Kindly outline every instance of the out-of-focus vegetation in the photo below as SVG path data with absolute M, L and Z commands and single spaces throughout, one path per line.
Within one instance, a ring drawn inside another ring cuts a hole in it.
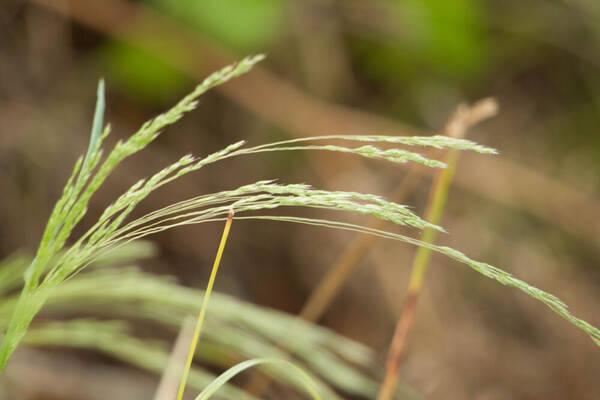
M 600 82 L 600 6 L 593 1 L 353 1 L 172 1 L 76 0 L 61 2 L 11 0 L 0 5 L 0 258 L 19 248 L 36 249 L 47 218 L 78 154 L 86 149 L 96 80 L 103 75 L 108 85 L 107 119 L 116 127 L 115 137 L 125 137 L 143 121 L 172 104 L 206 74 L 243 54 L 265 52 L 269 58 L 256 72 L 203 97 L 198 110 L 108 180 L 106 190 L 95 197 L 84 223 L 94 221 L 115 195 L 143 177 L 177 160 L 182 153 L 208 154 L 243 138 L 254 144 L 319 134 L 428 134 L 440 132 L 458 104 L 493 95 L 500 104 L 499 116 L 471 130 L 468 137 L 502 151 L 494 160 L 466 155 L 460 160 L 442 224 L 449 232 L 438 241 L 502 268 L 564 299 L 575 313 L 596 326 L 600 324 L 597 308 L 600 279 L 598 271 L 600 137 L 598 133 Z M 433 257 L 400 376 L 428 398 L 594 398 L 600 391 L 595 372 L 600 365 L 600 353 L 587 337 L 527 297 L 489 282 L 443 258 Z M 296 314 L 327 270 L 351 242 L 353 234 L 274 224 L 237 221 L 216 289 L 247 301 Z M 343 155 L 275 153 L 269 157 L 241 159 L 202 171 L 153 195 L 140 205 L 139 215 L 181 199 L 270 178 L 311 183 L 334 190 L 352 190 L 389 196 L 407 175 L 407 169 L 378 162 L 360 162 Z M 414 249 L 383 240 L 372 246 L 320 322 L 367 345 L 383 360 L 405 291 Z M 156 235 L 160 256 L 142 264 L 148 272 L 177 275 L 186 286 L 203 287 L 206 280 L 221 227 L 204 225 Z M 92 353 L 61 353 L 53 359 L 66 369 L 84 359 L 86 367 L 131 373 L 130 389 L 148 382 L 111 358 Z M 9 388 L 26 387 L 7 398 L 24 398 L 30 393 L 52 392 L 53 388 L 32 383 L 41 373 L 17 361 Z M 402 202 L 413 205 L 423 215 L 431 182 L 426 172 Z M 103 382 L 102 374 L 81 374 L 80 391 L 48 395 L 57 398 L 95 398 L 83 387 Z M 57 388 L 68 378 L 53 368 L 50 379 Z M 134 336 L 146 337 L 141 323 Z

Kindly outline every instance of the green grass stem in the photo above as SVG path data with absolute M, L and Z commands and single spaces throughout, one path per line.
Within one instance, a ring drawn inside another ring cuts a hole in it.
M 413 324 L 416 309 L 427 271 L 432 251 L 429 247 L 421 246 L 417 248 L 411 269 L 411 274 L 402 312 L 396 326 L 388 353 L 385 370 L 385 375 L 377 400 L 391 400 L 396 390 L 399 366 L 407 341 L 408 336 Z M 456 147 L 448 150 L 445 159 L 446 168 L 437 173 L 433 182 L 424 219 L 435 226 L 440 223 L 460 153 Z M 470 107 L 460 105 L 447 124 L 445 129 L 448 139 L 462 139 L 466 134 L 468 128 L 482 120 L 492 117 L 497 113 L 497 105 L 493 99 L 484 99 Z M 429 227 L 424 227 L 421 237 L 421 242 L 431 245 L 435 241 L 437 232 Z

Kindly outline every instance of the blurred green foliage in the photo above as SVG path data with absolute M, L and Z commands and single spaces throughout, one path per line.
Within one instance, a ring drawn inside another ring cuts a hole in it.
M 475 0 L 458 0 L 450 2 L 442 0 L 430 0 L 424 1 L 409 0 L 400 2 L 389 2 L 397 30 L 393 35 L 365 39 L 361 40 L 359 61 L 363 63 L 369 73 L 387 83 L 405 84 L 407 79 L 414 75 L 433 74 L 463 80 L 473 80 L 481 73 L 487 56 L 485 39 L 482 32 L 480 2 Z
M 116 87 L 139 100 L 150 102 L 157 101 L 180 91 L 188 86 L 189 79 L 171 66 L 155 56 L 138 48 L 114 41 L 109 41 L 97 50 L 97 54 L 110 85 Z
M 285 2 L 281 0 L 223 0 L 215 1 L 181 0 L 177 1 L 165 0 L 151 0 L 151 2 L 166 13 L 186 23 L 191 27 L 208 36 L 241 52 L 251 52 L 255 53 L 264 50 L 264 46 L 277 37 L 282 25 L 285 12 Z

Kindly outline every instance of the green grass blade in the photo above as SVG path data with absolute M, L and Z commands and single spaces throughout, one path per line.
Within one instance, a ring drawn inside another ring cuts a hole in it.
M 52 322 L 31 329 L 24 338 L 24 344 L 33 347 L 54 347 L 59 346 L 65 348 L 93 350 L 141 369 L 158 374 L 162 372 L 169 359 L 168 346 L 161 341 L 135 338 L 130 332 L 129 326 L 122 321 L 99 321 L 88 319 L 76 319 L 67 321 Z M 190 372 L 188 384 L 190 388 L 200 391 L 216 379 L 215 375 L 199 368 L 193 368 Z M 232 385 L 226 384 L 220 393 L 224 398 L 234 400 L 258 400 Z
M 267 358 L 259 358 L 242 362 L 232 367 L 219 376 L 198 395 L 194 400 L 207 400 L 226 383 L 238 374 L 248 369 L 259 365 L 270 364 L 277 365 L 285 368 L 294 374 L 302 383 L 307 393 L 311 396 L 313 400 L 322 400 L 316 385 L 305 371 L 288 361 L 279 359 Z
M 105 84 L 103 79 L 100 79 L 98 84 L 97 93 L 97 99 L 94 114 L 88 149 L 83 162 L 82 170 L 86 170 L 87 164 L 94 151 L 97 147 L 97 143 L 101 136 L 104 118 L 105 106 Z

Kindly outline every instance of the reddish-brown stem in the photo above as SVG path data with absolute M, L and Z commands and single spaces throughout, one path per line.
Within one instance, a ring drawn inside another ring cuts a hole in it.
M 409 292 L 405 298 L 401 316 L 396 326 L 393 338 L 390 346 L 388 358 L 386 364 L 386 375 L 382 384 L 380 392 L 378 396 L 378 400 L 385 399 L 391 399 L 395 390 L 397 385 L 398 373 L 401 359 L 404 354 L 404 350 L 406 346 L 408 334 L 412 326 L 417 303 L 420 291 Z
M 397 323 L 394 334 L 388 353 L 386 368 L 386 374 L 378 395 L 377 400 L 392 400 L 397 385 L 400 362 L 405 349 L 409 333 L 413 323 L 417 302 L 423 285 L 431 251 L 426 247 L 419 247 L 414 257 L 409 284 L 401 316 Z M 445 157 L 447 168 L 438 172 L 433 183 L 424 219 L 434 224 L 438 224 L 441 218 L 448 193 L 453 178 L 459 152 L 451 149 Z M 468 128 L 481 121 L 494 115 L 497 111 L 497 104 L 491 99 L 484 99 L 470 107 L 461 105 L 446 125 L 445 132 L 449 137 L 460 138 L 464 137 Z M 425 243 L 435 243 L 436 230 L 429 228 L 423 231 L 421 241 Z

